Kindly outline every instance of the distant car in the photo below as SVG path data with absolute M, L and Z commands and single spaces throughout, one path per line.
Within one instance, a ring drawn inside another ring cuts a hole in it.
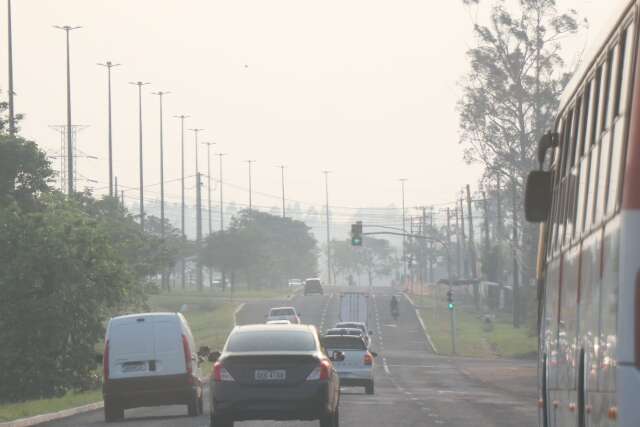
M 268 315 L 266 317 L 266 322 L 277 320 L 288 320 L 292 324 L 301 324 L 300 318 L 294 307 L 278 307 L 276 308 L 271 308 Z
M 288 325 L 293 324 L 288 320 L 286 320 L 282 319 L 284 320 L 269 320 L 265 323 L 267 324 L 272 325 Z
M 369 347 L 371 342 L 371 337 L 372 333 L 367 330 L 367 325 L 363 322 L 338 322 L 333 328 L 355 328 L 360 329 L 363 333 L 363 337 L 365 338 L 367 346 Z
M 344 356 L 343 360 L 334 362 L 334 365 L 340 377 L 342 386 L 363 386 L 367 394 L 374 394 L 374 359 L 378 354 L 368 350 L 364 340 L 360 336 L 352 335 L 325 335 L 322 339 L 322 344 L 328 354 L 338 352 Z
M 324 335 L 345 335 L 356 336 L 360 337 L 364 339 L 365 335 L 364 334 L 360 329 L 356 328 L 331 328 L 326 331 Z
M 212 352 L 210 360 L 215 360 L 210 386 L 211 394 L 211 427 L 232 427 L 235 421 L 254 420 L 320 420 L 320 427 L 337 427 L 339 422 L 340 379 L 331 360 L 339 361 L 344 356 L 339 352 L 333 353 L 331 359 L 323 350 L 315 327 L 308 325 L 294 325 L 274 327 L 266 325 L 236 326 L 230 334 L 221 355 Z
M 323 295 L 323 288 L 320 279 L 316 278 L 310 278 L 305 280 L 304 294 L 305 296 L 310 295 L 316 294 Z
M 104 375 L 103 390 L 105 421 L 111 422 L 123 419 L 125 409 L 147 406 L 178 404 L 186 404 L 189 416 L 196 416 L 202 413 L 203 405 L 203 385 L 201 381 L 195 344 L 189 325 L 181 313 L 143 313 L 115 317 L 110 320 L 107 327 L 103 360 Z

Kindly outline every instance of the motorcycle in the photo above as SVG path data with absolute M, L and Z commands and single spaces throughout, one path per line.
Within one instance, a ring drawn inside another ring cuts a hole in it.
M 396 306 L 391 308 L 391 314 L 395 321 L 396 320 L 397 320 L 399 316 L 399 308 Z

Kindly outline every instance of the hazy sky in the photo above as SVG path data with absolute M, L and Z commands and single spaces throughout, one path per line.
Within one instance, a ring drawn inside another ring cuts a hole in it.
M 325 201 L 321 170 L 330 169 L 331 202 L 344 206 L 383 206 L 400 203 L 400 177 L 407 178 L 407 206 L 448 202 L 465 183 L 475 184 L 481 168 L 464 164 L 458 138 L 458 118 L 455 108 L 459 95 L 458 83 L 466 70 L 465 52 L 473 43 L 471 18 L 459 0 L 227 0 L 13 0 L 16 111 L 27 113 L 21 131 L 54 155 L 60 147 L 60 137 L 48 126 L 66 123 L 64 33 L 51 25 L 83 25 L 72 33 L 72 91 L 74 123 L 90 126 L 79 134 L 79 149 L 100 159 L 79 161 L 79 174 L 98 181 L 93 187 L 104 193 L 107 183 L 106 70 L 95 64 L 109 60 L 123 64 L 113 72 L 114 171 L 125 188 L 138 186 L 137 88 L 126 83 L 137 80 L 149 81 L 143 95 L 145 183 L 153 184 L 159 181 L 158 99 L 149 93 L 160 89 L 173 92 L 165 98 L 165 179 L 173 180 L 180 176 L 179 125 L 173 114 L 190 114 L 186 127 L 206 128 L 199 140 L 217 142 L 216 150 L 229 154 L 224 160 L 225 182 L 247 188 L 247 159 L 254 160 L 254 191 L 279 196 L 280 172 L 275 165 L 286 164 L 287 198 L 320 205 Z M 606 0 L 559 0 L 560 7 L 577 7 L 590 21 L 594 33 L 608 10 Z M 194 133 L 187 132 L 187 176 L 194 175 Z M 226 186 L 225 200 L 247 203 L 247 191 Z M 280 204 L 276 198 L 254 194 L 254 205 L 271 206 Z M 179 201 L 179 183 L 167 184 L 167 200 Z M 158 186 L 146 189 L 146 198 L 159 198 Z M 200 151 L 200 167 L 207 167 L 204 146 Z M 3 92 L 6 87 L 6 66 L 0 69 Z M 0 54 L 6 59 L 4 32 Z M 2 6 L 0 18 L 5 29 L 6 15 Z M 193 181 L 187 198 L 194 200 Z M 127 196 L 138 197 L 132 189 Z

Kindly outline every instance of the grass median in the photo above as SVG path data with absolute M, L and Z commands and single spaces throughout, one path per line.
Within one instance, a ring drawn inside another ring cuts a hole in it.
M 470 307 L 458 304 L 455 309 L 456 325 L 456 354 L 462 356 L 492 358 L 496 357 L 515 358 L 535 358 L 537 347 L 537 338 L 525 324 L 519 328 L 513 328 L 510 315 L 503 313 L 497 314 L 493 320 L 491 330 L 485 330 L 482 317 Z M 420 311 L 427 329 L 437 349 L 440 354 L 452 354 L 451 329 L 451 318 L 445 302 L 439 301 L 438 308 L 434 314 L 434 302 L 432 298 L 426 297 L 416 297 L 415 302 L 420 307 Z
M 233 302 L 212 297 L 207 298 L 197 294 L 185 295 L 175 294 L 162 294 L 149 297 L 150 311 L 178 311 L 186 304 L 186 309 L 183 314 L 191 327 L 197 346 L 206 345 L 213 350 L 222 348 L 227 335 L 234 325 L 234 312 L 238 304 Z M 88 391 L 71 391 L 60 397 L 5 404 L 0 404 L 0 423 L 38 415 L 55 412 L 96 402 L 102 400 L 101 389 Z M 201 365 L 202 375 L 207 375 L 211 369 L 211 365 L 208 361 Z

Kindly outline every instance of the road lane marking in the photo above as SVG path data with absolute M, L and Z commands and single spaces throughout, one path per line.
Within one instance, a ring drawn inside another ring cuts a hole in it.
M 234 312 L 234 326 L 237 326 L 237 316 L 238 314 L 246 304 L 247 303 L 241 303 L 236 309 Z

